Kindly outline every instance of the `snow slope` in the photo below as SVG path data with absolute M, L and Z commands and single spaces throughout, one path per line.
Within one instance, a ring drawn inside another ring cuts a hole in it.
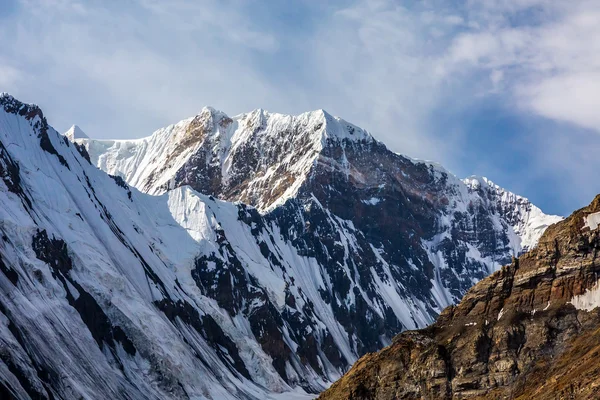
M 238 219 L 239 206 L 208 199 L 187 188 L 180 188 L 162 196 L 148 196 L 128 187 L 122 180 L 112 178 L 89 163 L 76 147 L 48 126 L 39 108 L 21 103 L 4 93 L 0 98 L 0 215 L 0 331 L 0 385 L 4 394 L 10 393 L 18 398 L 138 398 L 259 399 L 270 398 L 270 393 L 292 392 L 301 398 L 303 391 L 284 381 L 275 370 L 269 357 L 256 342 L 247 315 L 230 315 L 213 300 L 203 295 L 192 277 L 195 259 L 200 255 L 212 255 L 216 261 L 222 257 L 215 239 L 224 225 L 240 237 L 234 251 L 250 255 L 258 252 L 256 242 L 242 239 L 251 229 Z

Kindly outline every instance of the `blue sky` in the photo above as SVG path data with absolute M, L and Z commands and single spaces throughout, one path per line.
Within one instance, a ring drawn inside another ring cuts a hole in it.
M 289 114 L 322 108 L 365 128 L 393 150 L 414 157 L 438 161 L 459 176 L 482 175 L 511 190 L 528 197 L 548 213 L 566 214 L 588 203 L 599 190 L 600 139 L 600 1 L 486 0 L 441 1 L 343 0 L 329 2 L 265 0 L 1 0 L 0 5 L 0 90 L 42 106 L 52 125 L 62 132 L 75 122 L 94 138 L 129 138 L 146 136 L 156 129 L 197 113 L 205 105 L 211 105 L 232 115 L 258 108 Z

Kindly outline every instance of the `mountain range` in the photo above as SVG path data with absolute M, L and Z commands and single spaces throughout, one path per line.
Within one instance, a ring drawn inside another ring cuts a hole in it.
M 359 357 L 389 345 L 401 331 L 425 328 L 439 316 L 448 319 L 448 306 L 458 303 L 472 286 L 536 245 L 546 228 L 563 218 L 545 214 L 526 199 L 505 190 L 482 176 L 460 180 L 438 164 L 416 160 L 393 152 L 366 131 L 322 110 L 291 116 L 259 110 L 233 117 L 208 107 L 197 115 L 137 140 L 90 140 L 77 125 L 62 135 L 51 127 L 40 109 L 3 93 L 0 97 L 0 271 L 0 393 L 9 398 L 159 399 L 164 398 L 248 399 L 311 398 L 343 375 Z M 498 271 L 483 284 L 507 273 Z

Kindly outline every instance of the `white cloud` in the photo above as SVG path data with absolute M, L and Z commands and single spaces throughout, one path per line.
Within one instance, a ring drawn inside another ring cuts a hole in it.
M 600 71 L 578 72 L 568 72 L 557 74 L 534 83 L 529 84 L 518 91 L 526 106 L 543 116 L 572 123 L 596 131 L 600 131 L 600 75 Z
M 600 6 L 597 2 L 579 1 L 571 2 L 565 7 L 566 2 L 533 0 L 512 2 L 489 3 L 489 8 L 483 8 L 490 14 L 494 14 L 494 24 L 489 25 L 477 24 L 485 27 L 458 34 L 453 40 L 446 62 L 450 71 L 465 67 L 487 70 L 507 81 L 506 89 L 521 107 L 545 117 L 568 122 L 600 132 L 600 119 L 594 111 L 600 104 L 599 80 L 600 72 L 600 42 L 594 39 L 600 36 Z M 516 23 L 512 20 L 519 17 L 514 14 L 528 9 L 533 14 L 536 7 L 542 7 L 544 18 L 538 21 L 529 14 L 520 17 L 522 21 Z M 486 13 L 474 14 L 487 21 Z M 527 18 L 531 18 L 538 23 L 532 24 Z
M 0 92 L 2 87 L 16 86 L 19 81 L 23 79 L 22 73 L 17 69 L 7 64 L 4 64 L 0 58 Z
M 21 0 L 22 6 L 18 15 L 0 26 L 0 51 L 7 57 L 18 61 L 22 66 L 22 73 L 34 78 L 18 86 L 7 72 L 0 80 L 2 86 L 29 101 L 40 102 L 58 129 L 65 129 L 73 123 L 82 123 L 91 134 L 98 137 L 147 135 L 154 129 L 192 115 L 208 103 L 234 113 L 261 106 L 263 98 L 269 98 L 271 103 L 286 105 L 286 100 L 273 85 L 252 66 L 252 58 L 259 54 L 267 56 L 277 50 L 279 44 L 273 35 L 257 27 L 233 4 L 207 1 L 200 3 L 177 0 L 168 3 L 154 0 L 138 0 L 126 3 L 68 0 Z

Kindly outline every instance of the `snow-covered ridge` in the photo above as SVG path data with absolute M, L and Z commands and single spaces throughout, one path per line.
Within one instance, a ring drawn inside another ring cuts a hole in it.
M 300 187 L 305 183 L 317 162 L 331 164 L 323 150 L 328 143 L 376 143 L 375 139 L 366 131 L 340 118 L 332 116 L 322 109 L 294 116 L 274 113 L 259 109 L 230 118 L 226 114 L 206 106 L 198 115 L 157 131 L 148 137 L 134 140 L 105 140 L 81 139 L 76 141 L 86 145 L 93 163 L 110 174 L 122 176 L 128 183 L 149 194 L 159 194 L 175 187 L 177 180 L 186 181 L 197 171 L 196 162 L 189 162 L 201 151 L 205 152 L 201 159 L 219 170 L 219 187 L 211 188 L 210 193 L 237 192 L 223 197 L 228 200 L 245 202 L 254 205 L 262 212 L 270 211 L 296 196 Z M 462 180 L 470 191 L 485 192 L 487 201 L 492 201 L 499 212 L 504 214 L 515 235 L 512 239 L 515 254 L 533 247 L 546 228 L 562 218 L 557 216 L 547 215 L 526 199 L 497 186 L 486 178 L 473 176 Z M 438 176 L 450 176 L 452 181 L 460 187 L 461 182 L 451 173 L 435 162 L 417 160 L 402 156 L 415 164 L 426 164 Z M 247 162 L 258 166 L 251 172 L 236 170 L 235 160 L 257 153 Z M 199 123 L 202 127 L 203 135 L 189 135 Z M 347 174 L 362 179 L 358 170 L 348 170 Z M 333 168 L 347 168 L 342 164 L 334 164 Z
M 271 271 L 253 284 L 263 299 L 252 304 L 256 311 L 280 295 L 273 289 L 285 286 L 282 277 L 270 269 L 266 260 L 256 263 L 262 257 L 250 226 L 237 218 L 243 210 L 239 206 L 214 200 L 183 187 L 162 196 L 152 196 L 141 193 L 90 165 L 77 148 L 49 127 L 39 108 L 21 103 L 9 96 L 0 98 L 0 289 L 0 390 L 18 398 L 162 399 L 170 398 L 277 399 L 277 393 L 289 392 L 281 397 L 312 398 L 300 388 L 300 384 L 315 391 L 325 386 L 322 376 L 294 361 L 284 365 L 289 375 L 286 382 L 273 365 L 271 358 L 256 341 L 251 314 L 229 314 L 214 300 L 202 294 L 200 277 L 196 278 L 192 271 L 200 269 L 198 258 L 203 256 L 219 263 L 225 256 L 231 261 L 239 251 L 246 259 L 235 261 L 247 267 L 250 256 L 257 271 Z M 220 247 L 226 244 L 220 236 L 226 235 L 235 240 L 225 254 Z M 333 377 L 340 374 L 332 369 L 326 372 Z M 293 347 L 295 340 L 287 336 L 288 344 Z
M 271 187 L 286 186 L 282 193 L 255 204 L 261 210 L 271 209 L 294 196 L 298 188 L 305 180 L 308 172 L 327 143 L 337 143 L 341 141 L 364 142 L 374 142 L 373 137 L 369 133 L 338 117 L 334 117 L 322 110 L 312 111 L 295 116 L 273 113 L 260 109 L 230 118 L 226 114 L 206 106 L 198 115 L 154 132 L 151 136 L 133 140 L 108 140 L 78 139 L 79 143 L 85 144 L 94 164 L 112 175 L 119 175 L 132 185 L 150 194 L 160 194 L 172 188 L 171 179 L 183 169 L 188 160 L 202 151 L 205 162 L 219 167 L 222 186 L 227 186 L 239 173 L 231 160 L 240 155 L 248 157 L 258 173 L 253 182 L 248 182 L 246 193 L 239 199 L 247 202 L 257 195 L 255 191 L 264 189 L 267 184 Z M 253 145 L 252 154 L 244 154 L 249 144 Z M 273 154 L 276 146 L 285 147 L 277 154 Z
M 520 239 L 520 245 L 523 252 L 534 247 L 547 227 L 563 219 L 563 217 L 544 214 L 541 209 L 531 203 L 527 198 L 517 195 L 506 190 L 497 185 L 485 177 L 472 176 L 463 180 L 472 191 L 480 191 L 486 194 L 489 200 L 495 204 L 499 213 L 501 213 L 506 220 Z

